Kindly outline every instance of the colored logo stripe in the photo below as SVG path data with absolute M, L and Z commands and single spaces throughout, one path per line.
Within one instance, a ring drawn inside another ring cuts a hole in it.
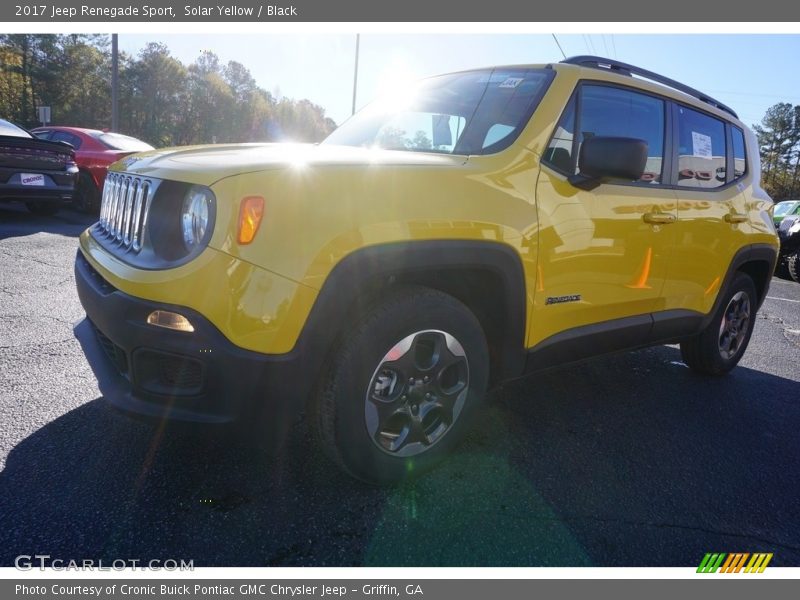
M 727 555 L 724 553 L 707 553 L 704 557 L 700 565 L 696 571 L 700 573 L 715 573 Z
M 760 553 L 758 554 L 754 554 L 744 571 L 746 573 L 763 573 L 773 556 L 773 553 Z
M 707 553 L 702 560 L 697 569 L 697 573 L 714 573 L 718 571 L 721 573 L 739 573 L 744 568 L 744 573 L 763 573 L 773 557 L 773 553 L 755 553 L 751 555 L 750 553 Z M 743 566 L 747 561 L 747 567 Z
M 734 554 L 729 554 L 727 559 L 723 565 L 721 572 L 726 573 L 738 573 L 743 567 L 745 562 L 750 555 L 749 553 L 732 553 Z

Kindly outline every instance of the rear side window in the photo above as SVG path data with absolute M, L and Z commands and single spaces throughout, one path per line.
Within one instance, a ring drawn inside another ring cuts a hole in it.
M 649 95 L 622 88 L 590 84 L 580 86 L 577 116 L 575 112 L 575 97 L 565 110 L 546 151 L 544 160 L 560 171 L 570 174 L 578 172 L 577 158 L 580 154 L 580 143 L 593 136 L 630 137 L 644 140 L 648 145 L 648 159 L 640 183 L 659 184 L 662 180 L 662 165 L 664 152 L 665 126 L 665 104 L 663 100 Z
M 735 126 L 731 126 L 732 140 L 734 163 L 734 179 L 741 178 L 747 171 L 747 163 L 744 136 L 742 130 Z
M 70 133 L 61 131 L 54 131 L 50 139 L 53 141 L 60 141 L 65 142 L 71 145 L 76 150 L 80 148 L 82 141 L 79 137 Z
M 677 106 L 677 115 L 679 136 L 678 145 L 677 184 L 681 187 L 714 188 L 726 185 L 726 148 L 724 123 L 720 120 L 684 106 Z

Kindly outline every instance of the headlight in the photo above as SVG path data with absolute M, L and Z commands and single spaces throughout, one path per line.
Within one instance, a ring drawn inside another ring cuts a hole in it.
M 184 196 L 181 219 L 183 239 L 187 249 L 191 251 L 198 245 L 204 241 L 208 229 L 210 208 L 212 200 L 212 192 L 206 188 L 193 185 Z
M 800 231 L 800 219 L 796 219 L 792 224 L 789 229 L 789 233 L 795 233 L 799 231 Z

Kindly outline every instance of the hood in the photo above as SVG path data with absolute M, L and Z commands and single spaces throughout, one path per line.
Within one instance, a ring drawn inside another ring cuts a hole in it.
M 302 165 L 309 166 L 363 166 L 370 165 L 413 166 L 450 166 L 463 165 L 467 160 L 466 156 L 404 151 L 395 151 L 332 145 L 296 144 L 273 143 L 269 144 L 235 144 L 180 147 L 156 150 L 135 154 L 122 159 L 112 165 L 111 170 L 128 172 L 156 178 L 182 181 L 208 186 L 221 179 L 240 174 Z

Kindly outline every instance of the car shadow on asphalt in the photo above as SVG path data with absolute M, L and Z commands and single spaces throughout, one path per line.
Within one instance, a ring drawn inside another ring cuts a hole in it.
M 320 456 L 301 422 L 288 425 L 277 447 L 253 445 L 225 432 L 209 434 L 207 429 L 166 428 L 133 420 L 113 409 L 103 397 L 86 403 L 36 431 L 11 451 L 0 477 L 0 565 L 12 565 L 15 555 L 41 553 L 65 559 L 193 559 L 196 566 L 469 565 L 506 566 L 651 565 L 694 565 L 708 551 L 775 551 L 775 564 L 799 562 L 797 490 L 798 425 L 795 382 L 740 366 L 725 378 L 704 379 L 689 373 L 675 348 L 663 346 L 550 371 L 509 383 L 492 393 L 468 439 L 444 465 L 414 482 L 390 489 L 373 488 L 347 478 Z
M 41 216 L 32 214 L 25 209 L 24 205 L 17 203 L 0 203 L 0 240 L 15 237 L 22 237 L 40 233 L 47 233 L 73 237 L 77 237 L 88 227 L 97 221 L 97 216 L 81 213 L 65 208 L 52 216 Z

